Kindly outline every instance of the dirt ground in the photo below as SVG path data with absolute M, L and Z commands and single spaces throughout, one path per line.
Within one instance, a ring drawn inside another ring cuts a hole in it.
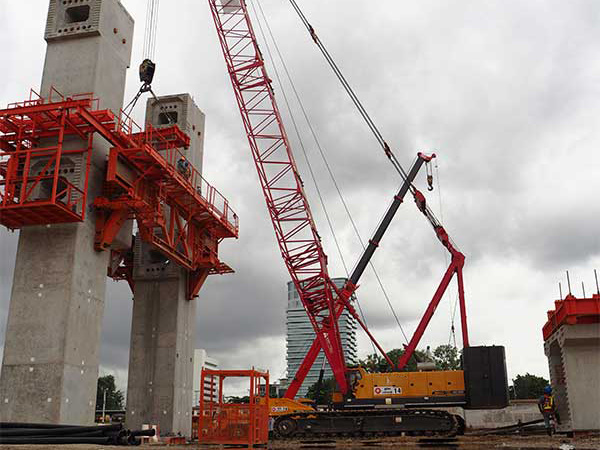
M 446 443 L 438 443 L 420 442 L 418 438 L 399 438 L 365 439 L 329 441 L 322 441 L 309 444 L 307 441 L 273 441 L 269 443 L 269 449 L 276 450 L 280 449 L 285 450 L 293 448 L 311 449 L 339 448 L 347 450 L 378 448 L 389 449 L 418 448 L 441 449 L 455 448 L 467 450 L 492 449 L 496 448 L 506 450 L 550 449 L 555 450 L 600 450 L 600 437 L 578 438 L 574 439 L 561 436 L 548 437 L 544 436 L 515 437 L 497 436 L 464 436 Z M 123 449 L 124 447 L 89 445 L 37 446 L 31 445 L 17 446 L 9 445 L 0 445 L 1 450 L 36 450 L 40 449 L 55 450 L 76 450 Z M 137 447 L 139 449 L 154 450 L 165 445 L 154 444 Z M 197 444 L 183 446 L 171 446 L 172 449 L 185 448 L 200 448 Z M 202 450 L 219 449 L 219 446 L 201 446 Z

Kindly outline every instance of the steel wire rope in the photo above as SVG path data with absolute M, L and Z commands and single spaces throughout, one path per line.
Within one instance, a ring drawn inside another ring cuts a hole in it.
M 288 113 L 305 159 L 313 182 L 317 192 L 321 206 L 324 212 L 328 226 L 332 235 L 347 278 L 350 276 L 347 264 L 344 257 L 328 211 L 326 206 L 309 157 L 300 132 L 281 78 L 278 70 L 270 47 L 259 16 L 252 0 L 250 0 L 250 4 L 257 21 L 258 27 L 264 42 L 275 73 L 276 78 L 281 90 Z M 257 1 L 258 6 L 261 12 L 263 19 L 277 50 L 286 72 L 289 75 L 278 48 L 263 10 L 259 2 Z M 367 324 L 361 305 L 356 294 L 354 295 L 363 323 Z M 376 353 L 375 345 L 371 342 L 374 352 Z M 293 90 L 297 93 L 294 86 Z
M 404 181 L 408 178 L 407 174 L 387 143 L 382 134 L 370 116 L 329 52 L 316 33 L 314 28 L 310 23 L 298 5 L 295 0 L 289 0 L 292 6 L 309 32 L 313 40 L 325 58 L 346 91 L 357 108 L 360 114 L 365 121 L 384 151 L 386 155 L 396 170 L 401 176 Z
M 382 147 L 386 155 L 396 170 L 405 182 L 407 178 L 406 172 L 385 140 L 377 127 L 343 74 L 332 57 L 303 12 L 300 8 L 295 0 L 288 0 L 309 32 L 312 38 L 348 94 L 377 140 Z M 427 204 L 424 212 L 433 227 L 435 228 L 441 224 L 435 216 Z M 410 190 L 414 195 L 415 189 L 411 183 Z M 450 238 L 450 242 L 457 248 L 455 244 Z
M 156 43 L 156 39 L 158 18 L 159 0 L 148 0 L 146 15 L 146 23 L 144 37 L 144 43 L 143 56 L 148 59 L 153 60 L 155 55 Z
M 453 339 L 454 346 L 456 349 L 456 341 L 455 324 L 454 326 L 458 302 L 458 294 L 457 292 L 453 308 L 451 310 L 451 330 L 448 342 L 448 346 L 450 343 Z
M 157 28 L 158 24 L 159 4 L 160 4 L 159 0 L 156 0 L 155 11 L 154 25 L 152 33 L 151 59 L 155 58 L 156 47 L 157 43 Z
M 153 60 L 155 56 L 156 45 L 157 41 L 157 30 L 159 7 L 159 0 L 148 0 L 147 2 L 145 30 L 144 35 L 144 39 L 143 56 L 144 60 Z M 131 115 L 141 95 L 146 92 L 150 92 L 155 101 L 159 103 L 159 100 L 149 84 L 144 83 L 140 88 L 133 98 L 122 110 L 127 116 Z M 171 112 L 166 112 L 165 116 L 170 124 L 175 124 Z
M 313 127 L 307 112 L 294 83 L 278 45 L 260 2 L 257 2 L 258 6 L 275 48 L 298 103 L 306 121 L 321 156 L 338 194 L 354 231 L 364 251 L 365 246 L 354 220 L 331 168 L 324 151 Z M 408 342 L 408 339 L 389 297 L 384 287 L 380 277 L 372 262 L 368 262 L 374 273 L 380 288 L 382 291 L 390 309 L 406 342 Z M 331 223 L 328 218 L 329 224 L 341 257 L 347 276 L 349 276 L 349 272 L 336 239 Z M 366 323 L 362 309 L 357 297 L 357 302 L 363 321 Z M 267 46 L 271 60 L 274 60 L 268 46 Z M 278 74 L 277 75 L 280 85 L 283 86 Z M 261 32 L 266 42 L 266 39 L 261 27 Z M 305 155 L 308 165 L 308 157 L 305 151 Z M 313 180 L 316 185 L 316 181 L 313 175 Z M 254 5 L 251 6 L 254 10 Z M 284 97 L 286 97 L 285 90 Z M 374 348 L 372 341 L 371 344 Z M 288 107 L 289 110 L 289 102 Z
M 318 137 L 298 92 L 273 33 L 265 13 L 259 1 L 257 1 L 258 6 L 272 41 L 295 97 L 306 121 L 312 136 L 330 177 L 335 187 L 342 204 L 349 219 L 355 234 L 359 241 L 364 251 L 366 247 L 344 197 Z M 400 322 L 386 290 L 372 261 L 369 264 L 377 280 L 379 286 L 396 321 L 406 342 L 408 343 L 408 339 Z M 348 278 L 349 272 L 346 265 L 333 230 L 331 223 L 328 218 L 329 225 L 335 240 Z M 278 73 L 276 72 L 279 83 L 282 87 L 283 94 L 289 110 L 289 104 Z M 363 321 L 366 323 L 360 304 L 357 297 L 357 302 Z M 266 43 L 266 38 L 259 21 L 259 28 Z M 272 62 L 274 60 L 267 43 L 267 48 Z M 302 147 L 308 164 L 308 156 Z M 256 16 L 256 11 L 253 4 L 251 5 Z M 294 124 L 297 134 L 298 132 L 295 122 Z M 316 181 L 313 174 L 313 180 L 316 185 Z M 321 197 L 324 210 L 325 206 Z
M 452 305 L 452 300 L 448 291 L 446 291 L 445 295 L 449 302 L 449 310 L 451 322 L 450 333 L 448 341 L 448 345 L 450 345 L 451 341 L 454 340 L 454 347 L 456 347 L 455 322 L 456 312 L 458 301 L 458 294 L 455 300 L 454 305 Z M 440 217 L 440 221 L 443 225 L 444 220 L 444 216 L 443 209 L 441 181 L 440 182 L 439 167 L 438 161 L 436 158 L 434 167 L 437 181 L 438 203 Z M 448 253 L 445 251 L 443 251 L 446 266 L 448 266 Z
M 150 18 L 151 8 L 153 1 L 154 0 L 148 0 L 147 3 L 146 14 L 146 18 L 144 34 L 144 38 L 143 51 L 142 56 L 145 57 L 148 53 L 147 46 L 148 48 L 147 39 L 149 32 Z

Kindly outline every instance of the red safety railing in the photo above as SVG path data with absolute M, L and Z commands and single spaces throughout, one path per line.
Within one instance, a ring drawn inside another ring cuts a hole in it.
M 0 111 L 0 224 L 12 229 L 33 225 L 81 221 L 85 218 L 92 140 L 91 135 L 84 125 L 78 112 L 79 108 L 88 108 L 92 114 L 98 114 L 94 109 L 97 105 L 91 94 L 76 96 L 66 99 L 52 88 L 48 98 L 56 101 L 52 103 L 40 97 L 35 91 L 31 91 L 29 100 L 11 104 L 5 109 Z M 65 138 L 79 134 L 78 148 L 73 148 L 73 140 L 65 147 Z
M 185 169 L 178 162 L 187 160 L 180 148 L 189 146 L 189 139 L 185 133 L 175 126 L 157 128 L 148 123 L 144 130 L 129 116 L 122 111 L 117 123 L 117 131 L 124 139 L 133 143 L 131 148 L 116 148 L 120 155 L 127 151 L 130 155 L 132 150 L 145 149 L 151 158 L 155 158 L 154 164 L 161 165 L 160 157 L 165 161 L 168 175 L 177 177 L 181 184 L 188 187 L 188 195 L 194 197 L 193 201 L 203 204 L 201 209 L 211 212 L 217 218 L 225 222 L 229 232 L 237 236 L 239 229 L 239 220 L 237 215 L 230 206 L 228 201 L 216 188 L 206 181 L 195 167 L 189 163 Z M 136 158 L 132 158 L 131 162 L 144 170 L 148 170 L 148 160 L 142 162 L 139 153 Z M 181 200 L 189 205 L 192 200 L 186 197 Z
M 268 444 L 269 412 L 269 373 L 252 370 L 213 370 L 203 369 L 201 378 L 200 393 L 200 403 L 198 433 L 198 443 L 206 444 L 242 445 L 250 447 Z M 248 403 L 227 403 L 224 399 L 223 388 L 226 378 L 248 377 L 249 383 L 249 390 Z
M 575 298 L 572 294 L 568 294 L 564 300 L 555 300 L 555 309 L 547 312 L 548 319 L 542 330 L 544 339 L 546 340 L 563 325 L 570 325 L 596 323 L 600 322 L 600 294 L 596 294 L 589 298 Z

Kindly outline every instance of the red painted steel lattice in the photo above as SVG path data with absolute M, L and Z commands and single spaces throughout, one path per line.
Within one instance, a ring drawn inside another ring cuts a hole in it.
M 110 111 L 99 111 L 93 110 L 97 103 L 90 94 L 82 95 L 66 99 L 53 90 L 50 94 L 49 101 L 45 101 L 33 91 L 28 101 L 12 104 L 0 112 L 0 224 L 12 229 L 30 225 L 83 221 L 86 213 L 87 190 L 92 146 L 91 128 L 80 114 L 83 109 L 88 109 L 97 122 L 104 123 L 114 120 Z M 73 135 L 79 138 L 75 142 Z
M 600 322 L 600 294 L 593 295 L 592 298 L 575 298 L 572 294 L 568 294 L 564 300 L 555 300 L 555 309 L 547 312 L 548 319 L 546 323 L 543 327 L 543 336 L 545 341 L 564 324 L 570 325 L 596 323 Z
M 274 94 L 244 1 L 232 0 L 209 0 L 210 5 L 225 59 L 269 212 L 282 255 L 294 284 L 342 392 L 347 390 L 344 356 L 336 316 L 337 304 L 344 304 L 336 295 L 337 288 L 330 278 L 327 269 L 327 258 L 323 250 L 320 240 L 281 118 Z
M 198 442 L 202 444 L 217 444 L 242 445 L 250 447 L 268 444 L 269 418 L 269 374 L 253 370 L 214 370 L 202 369 L 200 392 L 200 403 L 198 433 Z M 249 378 L 249 394 L 248 403 L 226 403 L 223 393 L 224 381 L 228 378 L 241 378 Z
M 14 229 L 26 226 L 84 221 L 87 204 L 88 184 L 94 133 L 99 133 L 112 147 L 109 154 L 103 195 L 94 199 L 94 205 L 98 210 L 96 226 L 96 249 L 107 250 L 126 220 L 137 219 L 141 237 L 174 261 L 190 271 L 188 291 L 190 297 L 194 297 L 210 273 L 228 273 L 233 271 L 218 259 L 218 245 L 223 238 L 238 237 L 239 224 L 237 216 L 230 207 L 227 200 L 188 163 L 180 149 L 189 146 L 189 137 L 176 126 L 157 128 L 148 125 L 144 131 L 122 113 L 118 118 L 109 110 L 97 110 L 97 102 L 90 93 L 66 98 L 53 90 L 46 100 L 35 94 L 28 101 L 12 104 L 0 112 L 0 224 Z M 109 274 L 118 279 L 126 279 L 132 286 L 131 259 L 126 252 L 113 252 Z

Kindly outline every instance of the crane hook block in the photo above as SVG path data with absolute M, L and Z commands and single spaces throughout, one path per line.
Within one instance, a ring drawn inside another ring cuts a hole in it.
M 149 59 L 145 59 L 141 64 L 139 68 L 139 73 L 140 81 L 146 85 L 151 85 L 152 83 L 156 68 L 156 64 Z
M 426 160 L 426 168 L 427 178 L 428 188 L 429 192 L 434 190 L 433 183 L 434 182 L 433 175 L 433 171 L 431 165 L 431 160 L 436 155 L 434 154 L 433 154 L 431 159 L 430 158 L 427 162 Z
M 433 184 L 433 175 L 427 175 L 428 190 L 431 191 L 435 190 L 434 189 Z

